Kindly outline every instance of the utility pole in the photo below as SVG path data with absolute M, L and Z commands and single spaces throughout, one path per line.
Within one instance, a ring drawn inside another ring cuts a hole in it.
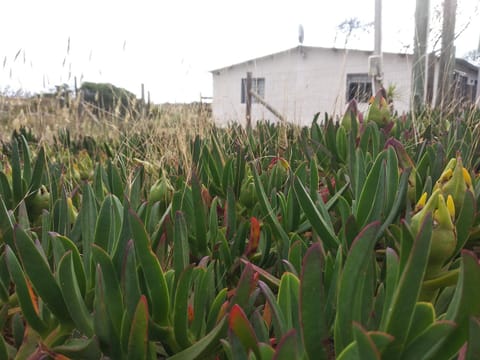
M 480 70 L 479 68 L 477 79 L 477 83 L 476 100 L 476 104 L 477 108 L 480 108 Z M 479 42 L 477 52 L 480 56 L 480 36 L 479 38 Z
M 383 82 L 383 68 L 382 49 L 381 45 L 382 41 L 382 0 L 375 0 L 375 18 L 374 25 L 375 29 L 374 42 L 374 51 L 373 55 L 369 57 L 369 75 L 372 76 L 372 84 L 373 94 L 375 94 L 379 89 L 383 87 L 382 80 Z
M 443 9 L 442 42 L 441 43 L 442 48 L 441 51 L 439 65 L 439 80 L 438 82 L 439 86 L 437 94 L 437 100 L 436 105 L 440 107 L 444 111 L 451 105 L 452 97 L 452 86 L 455 58 L 454 38 L 456 14 L 457 0 L 444 0 Z
M 416 0 L 415 21 L 414 46 L 412 77 L 412 104 L 414 110 L 418 110 L 425 102 L 426 77 L 428 65 L 427 47 L 428 39 L 429 13 L 430 0 Z
M 246 126 L 247 130 L 251 131 L 251 113 L 252 97 L 251 93 L 252 87 L 252 74 L 251 72 L 247 72 L 246 85 L 245 94 L 246 114 Z

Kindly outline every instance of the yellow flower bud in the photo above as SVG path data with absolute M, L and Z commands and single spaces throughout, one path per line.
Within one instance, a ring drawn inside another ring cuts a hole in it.
M 427 192 L 424 192 L 418 201 L 415 207 L 415 213 L 420 212 L 418 211 L 422 210 L 426 203 L 427 197 L 428 196 Z
M 463 171 L 463 175 L 466 185 L 467 183 L 467 188 L 469 188 L 469 190 L 472 186 L 472 180 L 470 174 L 466 168 L 463 168 L 462 173 Z
M 456 247 L 457 241 L 455 228 L 451 216 L 451 211 L 449 208 L 452 204 L 453 200 L 450 201 L 450 205 L 446 203 L 443 195 L 439 194 L 437 201 L 437 208 L 434 212 L 434 227 L 432 233 L 432 240 L 428 262 L 425 277 L 426 280 L 430 279 L 438 275 L 441 271 L 446 262 L 453 254 Z
M 447 202 L 447 208 L 449 212 L 452 219 L 452 220 L 455 219 L 455 207 L 453 199 L 454 198 L 450 195 L 448 195 Z
M 452 178 L 453 174 L 453 170 L 450 168 L 449 168 L 445 170 L 444 171 L 441 175 L 438 181 L 437 182 L 438 185 L 440 185 L 448 181 Z
M 451 195 L 455 206 L 457 210 L 462 208 L 465 196 L 465 192 L 469 190 L 473 192 L 472 181 L 469 172 L 463 167 L 462 158 L 458 155 L 457 158 L 451 159 L 447 165 L 444 171 L 436 183 L 434 189 L 440 189 L 442 193 L 445 196 Z

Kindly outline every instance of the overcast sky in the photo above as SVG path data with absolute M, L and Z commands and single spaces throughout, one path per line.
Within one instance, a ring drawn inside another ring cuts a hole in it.
M 373 22 L 375 0 L 360 0 L 308 1 L 304 0 L 274 1 L 248 0 L 237 1 L 219 0 L 139 0 L 135 1 L 85 0 L 2 0 L 0 19 L 0 58 L 2 65 L 0 72 L 0 90 L 21 88 L 31 92 L 37 92 L 52 89 L 55 85 L 65 83 L 72 85 L 74 77 L 81 81 L 109 82 L 140 95 L 140 84 L 144 83 L 154 102 L 174 102 L 197 101 L 201 95 L 209 97 L 212 93 L 212 79 L 209 71 L 224 66 L 298 46 L 298 25 L 303 24 L 305 35 L 304 45 L 342 48 L 345 44 L 345 37 L 337 28 L 344 20 L 355 17 L 364 23 Z M 413 37 L 415 0 L 383 0 L 383 51 L 401 52 L 410 51 Z M 457 56 L 463 56 L 466 52 L 477 48 L 480 36 L 480 0 L 458 0 L 457 30 L 462 30 L 471 22 L 456 40 Z M 369 33 L 360 31 L 349 39 L 347 47 L 373 49 L 373 28 Z M 431 0 L 432 12 L 441 4 L 441 0 Z

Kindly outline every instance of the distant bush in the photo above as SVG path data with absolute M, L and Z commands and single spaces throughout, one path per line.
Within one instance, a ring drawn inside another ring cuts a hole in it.
M 113 111 L 118 109 L 123 115 L 130 109 L 134 108 L 137 101 L 136 96 L 132 93 L 125 89 L 117 87 L 108 83 L 103 83 L 83 82 L 80 89 L 84 102 L 94 105 L 99 110 Z

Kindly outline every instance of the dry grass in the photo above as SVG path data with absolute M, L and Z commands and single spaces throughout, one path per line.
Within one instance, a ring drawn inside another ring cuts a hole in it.
M 92 137 L 98 143 L 114 144 L 114 148 L 119 149 L 119 154 L 129 154 L 128 158 L 122 161 L 143 163 L 149 171 L 158 173 L 164 164 L 176 164 L 184 166 L 190 165 L 191 159 L 189 146 L 192 139 L 197 135 L 204 136 L 208 135 L 213 126 L 209 104 L 170 104 L 156 105 L 140 110 L 135 110 L 124 115 L 113 113 L 97 111 L 89 104 L 82 103 L 74 99 L 66 105 L 54 97 L 36 97 L 26 98 L 1 96 L 0 101 L 0 141 L 5 142 L 9 141 L 12 132 L 24 128 L 30 130 L 40 143 L 52 144 L 61 132 L 68 131 L 73 139 Z

